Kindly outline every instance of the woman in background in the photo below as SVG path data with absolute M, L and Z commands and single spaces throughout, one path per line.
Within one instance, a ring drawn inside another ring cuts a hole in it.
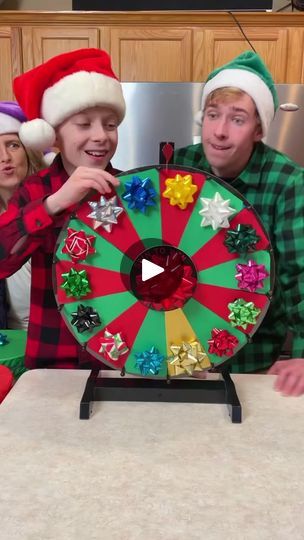
M 43 154 L 38 153 L 25 148 L 20 141 L 18 134 L 21 125 L 26 119 L 20 107 L 14 102 L 0 101 L 0 214 L 6 211 L 8 203 L 14 192 L 26 177 L 47 166 L 43 159 Z M 30 261 L 27 261 L 20 270 L 5 280 L 0 280 L 0 329 L 10 328 L 11 329 L 27 329 L 29 316 L 31 276 Z

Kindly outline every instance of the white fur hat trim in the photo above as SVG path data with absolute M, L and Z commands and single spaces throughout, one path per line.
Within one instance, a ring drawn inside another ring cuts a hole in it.
M 0 112 L 0 134 L 16 133 L 18 134 L 21 124 L 22 123 L 15 118 L 9 115 Z

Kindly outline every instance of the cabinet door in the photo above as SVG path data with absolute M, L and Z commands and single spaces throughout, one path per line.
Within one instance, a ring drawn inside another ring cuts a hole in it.
M 68 28 L 64 28 L 60 26 L 56 27 L 24 27 L 22 30 L 23 56 L 23 63 L 24 71 L 28 70 L 58 54 L 71 51 L 77 49 L 89 47 L 99 47 L 99 34 L 98 29 L 94 28 L 74 27 Z
M 152 82 L 171 82 L 190 81 L 192 76 L 191 69 L 191 49 L 192 33 L 190 29 L 152 28 L 143 26 L 134 28 L 128 27 L 124 27 L 110 28 L 110 51 L 112 58 L 114 69 L 121 80 L 127 82 L 139 81 Z
M 194 81 L 204 81 L 208 75 L 213 69 L 226 63 L 242 52 L 251 48 L 247 42 L 239 29 L 235 28 L 226 28 L 222 29 L 196 30 L 194 36 L 193 67 Z M 276 83 L 282 83 L 286 81 L 288 29 L 263 27 L 259 28 L 249 27 L 242 28 L 255 49 L 261 56 L 270 70 L 274 78 Z
M 288 28 L 288 58 L 289 60 L 287 64 L 286 83 L 304 83 L 304 32 L 303 28 Z
M 20 29 L 13 29 L 9 27 L 0 27 L 0 100 L 10 100 L 14 99 L 12 87 L 12 79 L 22 72 L 21 48 Z

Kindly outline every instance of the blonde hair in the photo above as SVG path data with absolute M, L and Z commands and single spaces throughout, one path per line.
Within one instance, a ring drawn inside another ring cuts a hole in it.
M 229 102 L 236 98 L 239 98 L 246 94 L 245 93 L 245 92 L 237 88 L 233 87 L 224 87 L 213 90 L 208 96 L 207 96 L 205 104 L 205 108 L 210 105 L 211 102 L 220 100 L 224 102 Z
M 26 178 L 36 173 L 47 166 L 44 160 L 44 156 L 42 152 L 41 152 L 24 147 L 28 162 L 28 168 Z M 21 183 L 26 179 L 24 178 Z

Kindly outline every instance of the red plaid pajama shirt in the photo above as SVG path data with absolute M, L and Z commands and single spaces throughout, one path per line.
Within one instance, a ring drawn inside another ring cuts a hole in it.
M 44 206 L 44 201 L 46 197 L 59 190 L 68 177 L 59 154 L 50 167 L 28 178 L 22 186 L 14 195 L 10 202 L 7 212 L 0 216 L 0 279 L 7 277 L 15 272 L 31 257 L 32 276 L 31 291 L 31 301 L 25 364 L 27 368 L 67 368 L 90 367 L 98 361 L 84 351 L 68 329 L 58 310 L 53 291 L 52 282 L 52 265 L 54 249 L 59 232 L 73 209 L 72 208 L 56 216 L 49 216 Z M 114 176 L 118 171 L 109 164 L 106 170 Z

